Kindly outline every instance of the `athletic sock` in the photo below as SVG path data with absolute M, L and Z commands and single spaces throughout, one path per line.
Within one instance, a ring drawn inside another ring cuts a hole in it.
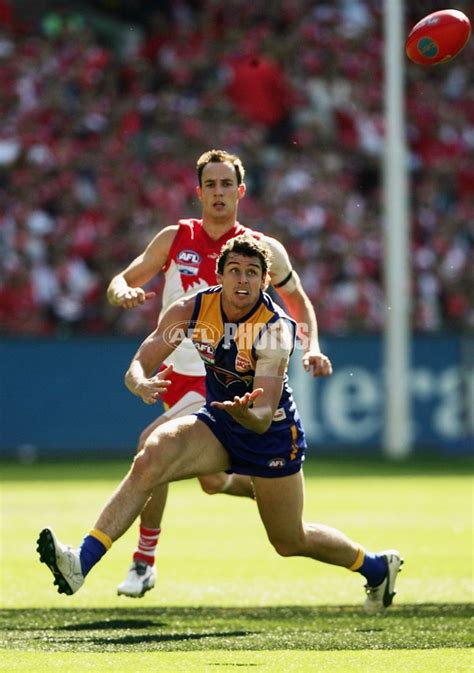
M 358 572 L 366 578 L 369 587 L 376 587 L 385 579 L 387 572 L 387 568 L 385 560 L 383 556 L 379 554 L 366 551 L 361 547 L 360 547 L 355 561 L 349 570 Z
M 88 574 L 91 569 L 112 546 L 112 541 L 110 537 L 101 531 L 93 529 L 83 540 L 79 550 L 79 555 L 82 573 L 84 577 Z
M 154 566 L 156 549 L 161 531 L 161 528 L 148 528 L 140 524 L 139 531 L 139 538 L 138 545 L 133 554 L 133 560 L 142 562 Z

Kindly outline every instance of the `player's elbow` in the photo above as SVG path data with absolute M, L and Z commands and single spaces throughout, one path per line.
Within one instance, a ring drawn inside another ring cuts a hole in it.
M 266 433 L 269 429 L 271 424 L 271 420 L 270 422 L 261 425 L 260 424 L 256 430 L 255 429 L 256 434 L 262 435 Z
M 259 418 L 255 424 L 254 431 L 257 434 L 264 434 L 268 431 L 270 427 L 272 422 L 273 414 L 269 413 Z
M 114 289 L 113 288 L 110 284 L 106 292 L 106 296 L 107 300 L 112 306 L 116 306 L 117 305 L 117 301 L 115 299 Z
M 124 378 L 124 383 L 126 387 L 132 394 L 136 395 L 137 393 L 136 385 L 135 384 L 133 374 L 131 370 L 131 366 L 126 372 Z
M 106 293 L 106 297 L 109 303 L 114 306 L 120 306 L 121 302 L 116 296 L 118 287 L 116 287 L 117 281 L 118 276 L 115 276 L 110 282 L 107 288 Z

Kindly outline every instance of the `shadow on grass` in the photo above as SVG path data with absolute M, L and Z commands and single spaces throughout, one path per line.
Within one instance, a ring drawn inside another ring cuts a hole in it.
M 180 651 L 225 649 L 239 651 L 292 649 L 301 650 L 402 649 L 427 649 L 468 647 L 472 645 L 471 620 L 474 614 L 474 608 L 468 604 L 423 604 L 394 606 L 385 614 L 376 618 L 363 615 L 359 607 L 349 606 L 317 607 L 297 606 L 230 608 L 186 607 L 99 609 L 28 609 L 0 611 L 0 623 L 3 633 L 1 646 L 6 649 L 25 650 L 93 652 L 114 651 Z

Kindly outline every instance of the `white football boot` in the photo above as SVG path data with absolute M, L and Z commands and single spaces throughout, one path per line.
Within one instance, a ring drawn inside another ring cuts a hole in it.
M 364 606 L 365 612 L 370 615 L 374 615 L 383 611 L 391 605 L 396 592 L 394 588 L 397 576 L 404 562 L 397 550 L 387 550 L 379 553 L 383 556 L 387 569 L 387 574 L 383 581 L 375 588 L 365 584 L 365 589 L 367 595 Z
M 126 578 L 117 588 L 117 594 L 135 598 L 143 597 L 145 593 L 153 588 L 156 582 L 156 572 L 155 567 L 146 563 L 139 561 L 134 561 L 130 567 Z
M 58 593 L 62 593 L 71 595 L 78 591 L 83 584 L 85 579 L 82 573 L 81 565 L 79 555 L 79 551 L 59 542 L 51 529 L 45 528 L 40 533 L 37 542 L 37 549 L 41 562 L 47 565 L 54 577 L 54 583 L 58 588 Z

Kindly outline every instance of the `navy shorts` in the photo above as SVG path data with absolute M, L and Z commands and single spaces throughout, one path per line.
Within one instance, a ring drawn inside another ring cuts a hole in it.
M 207 425 L 229 454 L 231 466 L 227 472 L 268 478 L 288 476 L 298 472 L 302 466 L 306 444 L 305 435 L 299 417 L 272 422 L 269 430 L 263 434 L 254 433 L 244 428 L 232 419 L 230 415 L 221 410 L 205 405 L 194 414 Z

